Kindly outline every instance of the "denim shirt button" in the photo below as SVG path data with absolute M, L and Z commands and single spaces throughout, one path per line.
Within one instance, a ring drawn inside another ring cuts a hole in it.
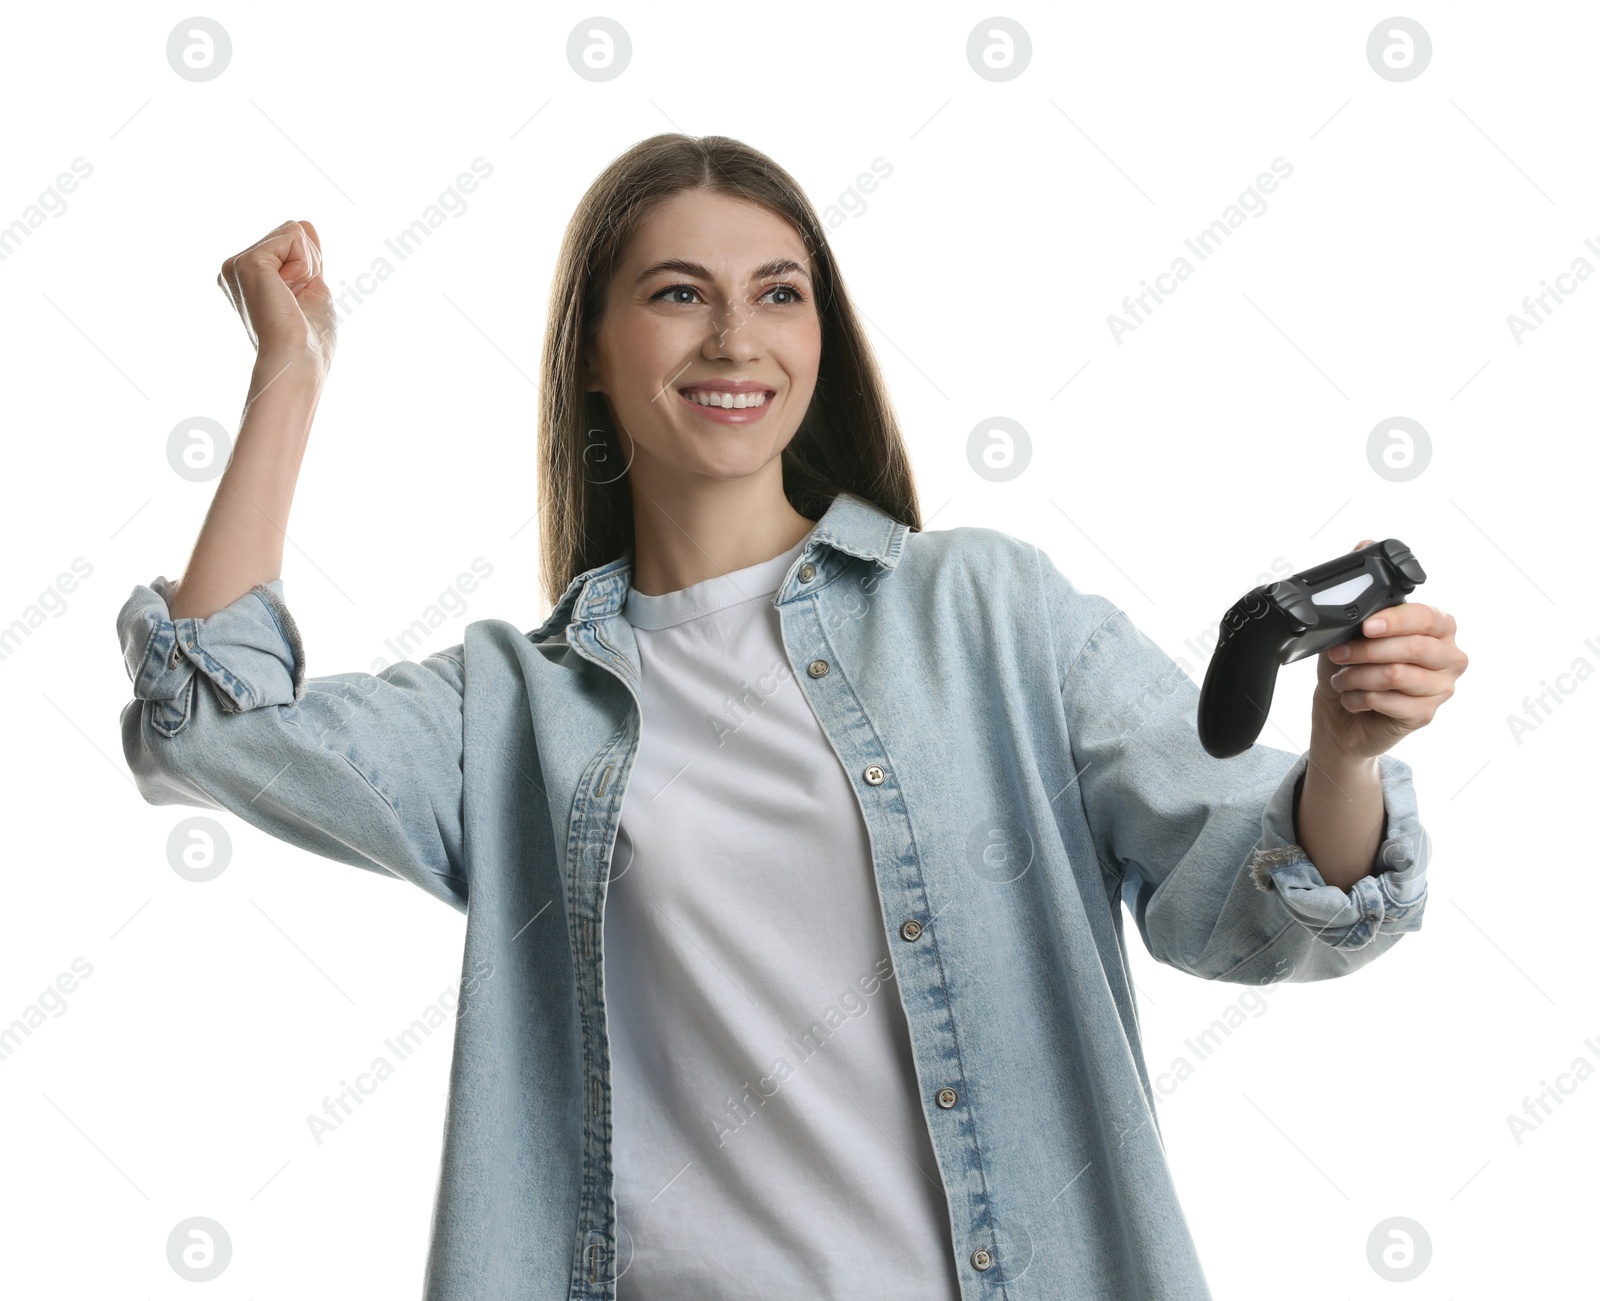
M 875 786 L 882 784 L 885 779 L 884 769 L 876 765 L 865 768 L 863 776 L 868 783 Z
M 810 582 L 815 577 L 816 571 L 815 565 L 808 562 L 802 566 L 799 572 L 799 578 L 801 582 Z
M 948 1109 L 954 1107 L 958 1099 L 957 1091 L 949 1087 L 940 1089 L 936 1096 L 936 1102 L 941 1108 Z
M 905 940 L 914 941 L 924 932 L 921 923 L 914 919 L 907 919 L 900 928 L 900 934 Z
M 807 669 L 809 675 L 813 678 L 819 678 L 825 675 L 829 672 L 830 666 L 828 661 L 821 659 L 811 661 Z
M 973 1252 L 970 1259 L 973 1266 L 980 1271 L 989 1269 L 993 1262 L 992 1254 L 985 1248 L 979 1248 Z

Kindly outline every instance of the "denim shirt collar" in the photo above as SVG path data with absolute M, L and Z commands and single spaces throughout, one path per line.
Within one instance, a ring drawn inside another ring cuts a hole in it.
M 798 564 L 820 555 L 825 550 L 874 562 L 888 572 L 898 564 L 910 528 L 871 502 L 848 492 L 840 492 L 811 530 Z M 619 614 L 627 595 L 633 571 L 634 551 L 631 544 L 620 556 L 575 576 L 546 620 L 528 636 L 538 641 L 560 631 L 570 622 L 595 622 Z M 793 572 L 780 587 L 778 601 L 787 600 L 792 591 Z

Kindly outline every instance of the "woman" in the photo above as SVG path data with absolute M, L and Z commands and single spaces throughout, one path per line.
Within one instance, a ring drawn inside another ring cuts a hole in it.
M 1430 718 L 1464 665 L 1449 616 L 1422 605 L 1391 608 L 1392 634 L 1359 643 L 1340 683 L 1320 664 L 1312 749 L 1298 757 L 1262 746 L 1218 762 L 1197 743 L 1194 684 L 1107 599 L 1076 590 L 1038 548 L 988 528 L 923 532 L 908 459 L 870 352 L 815 212 L 787 172 L 736 140 L 661 135 L 624 152 L 596 181 L 570 222 L 553 288 L 540 391 L 541 555 L 553 613 L 532 633 L 495 619 L 470 624 L 460 645 L 382 671 L 311 678 L 278 573 L 290 495 L 333 349 L 334 320 L 315 228 L 291 221 L 224 264 L 221 279 L 259 350 L 243 427 L 182 582 L 136 586 L 118 621 L 136 699 L 123 711 L 124 752 L 147 801 L 222 808 L 313 854 L 407 879 L 468 915 L 451 1093 L 426 1284 L 427 1301 L 540 1297 L 1204 1298 L 1206 1283 L 1165 1164 L 1126 963 L 1123 900 L 1154 957 L 1204 978 L 1246 983 L 1332 978 L 1364 966 L 1421 923 L 1428 852 L 1408 765 L 1380 752 Z

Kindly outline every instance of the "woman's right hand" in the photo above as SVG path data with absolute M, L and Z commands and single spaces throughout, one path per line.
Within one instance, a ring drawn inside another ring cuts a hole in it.
M 288 221 L 223 263 L 217 281 L 243 321 L 247 334 L 261 359 L 285 365 L 303 356 L 312 360 L 324 376 L 332 362 L 336 336 L 336 321 L 331 294 L 322 274 L 323 262 L 318 235 L 310 221 Z

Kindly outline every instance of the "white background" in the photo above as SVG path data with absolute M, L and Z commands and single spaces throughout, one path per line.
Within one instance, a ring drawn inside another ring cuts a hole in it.
M 481 156 L 494 171 L 430 240 L 346 318 L 294 504 L 283 576 L 315 676 L 364 668 L 478 556 L 494 570 L 425 650 L 454 645 L 475 617 L 539 624 L 534 381 L 556 248 L 576 201 L 611 157 L 657 131 L 733 135 L 770 154 L 841 220 L 830 236 L 886 374 L 912 449 L 927 527 L 992 526 L 1042 545 L 1078 587 L 1107 595 L 1200 680 L 1205 661 L 1188 648 L 1274 562 L 1305 569 L 1370 538 L 1402 537 L 1430 573 L 1414 597 L 1452 612 L 1472 665 L 1432 725 L 1402 741 L 1435 855 L 1424 928 L 1349 979 L 1282 987 L 1157 1112 L 1184 1205 L 1217 1298 L 1593 1296 L 1589 1250 L 1600 1078 L 1587 1079 L 1521 1144 L 1506 1119 L 1580 1057 L 1599 1067 L 1591 746 L 1600 688 L 1589 675 L 1519 744 L 1506 720 L 1577 660 L 1600 666 L 1592 565 L 1593 379 L 1600 287 L 1587 279 L 1519 343 L 1506 318 L 1600 239 L 1592 6 L 1423 3 L 1401 11 L 1431 33 L 1432 63 L 1407 83 L 1377 76 L 1365 46 L 1386 5 L 1020 5 L 1001 11 L 1032 36 L 1027 71 L 997 84 L 968 66 L 968 33 L 996 11 L 962 5 L 338 6 L 256 2 L 204 9 L 233 39 L 226 73 L 196 85 L 168 67 L 167 36 L 193 10 L 155 5 L 10 6 L 0 47 L 0 226 L 20 218 L 78 157 L 93 173 L 0 264 L 5 494 L 0 624 L 11 622 L 81 556 L 93 573 L 1 663 L 10 859 L 0 958 L 0 1026 L 82 956 L 94 971 L 0 1068 L 5 1130 L 0 1292 L 17 1297 L 417 1296 L 439 1157 L 451 1042 L 438 1034 L 319 1146 L 305 1120 L 459 977 L 464 918 L 402 885 L 291 850 L 225 814 L 234 858 L 218 880 L 192 885 L 168 867 L 167 835 L 192 810 L 143 804 L 121 758 L 117 716 L 132 694 L 114 643 L 114 616 L 134 584 L 180 575 L 214 488 L 168 468 L 168 433 L 197 414 L 236 430 L 253 354 L 214 278 L 222 261 L 290 217 L 316 222 L 335 291 Z M 1128 918 L 1149 1065 L 1157 1073 L 1247 989 L 1197 980 L 1151 961 Z M 1106 320 L 1279 157 L 1294 166 L 1266 206 L 1120 343 Z M 191 1214 L 225 1225 L 235 1257 L 219 1280 L 196 1288 L 167 1266 L 166 1235 Z M 568 33 L 598 12 L 628 29 L 634 54 L 623 76 L 593 84 L 567 64 Z M 1433 1260 L 1414 1282 L 1386 1282 L 1367 1261 L 1368 1234 L 1396 1214 L 1425 1227 Z M 1013 481 L 989 483 L 968 465 L 968 435 L 996 414 L 1029 430 L 1033 458 Z M 1433 441 L 1426 471 L 1395 483 L 1368 464 L 1368 434 L 1394 415 L 1420 421 Z M 1297 753 L 1308 742 L 1314 659 L 1285 668 L 1264 742 Z M 880 157 L 893 170 L 869 196 L 851 191 Z

